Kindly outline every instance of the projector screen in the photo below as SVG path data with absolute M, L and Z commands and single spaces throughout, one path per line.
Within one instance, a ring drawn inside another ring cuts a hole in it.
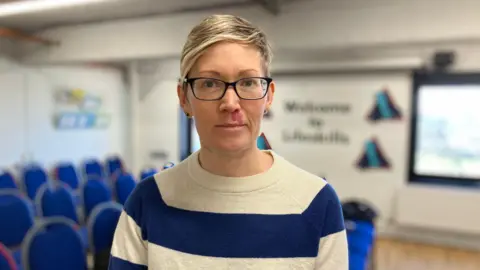
M 418 88 L 417 111 L 417 120 L 415 128 L 415 142 L 413 172 L 417 175 L 458 178 L 475 179 L 480 180 L 480 85 L 458 84 L 460 85 L 423 85 Z

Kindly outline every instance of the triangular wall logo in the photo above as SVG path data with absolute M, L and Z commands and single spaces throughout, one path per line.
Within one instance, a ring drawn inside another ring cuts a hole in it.
M 270 150 L 272 149 L 264 133 L 262 132 L 260 136 L 257 139 L 257 147 L 262 150 Z
M 361 155 L 356 163 L 356 166 L 361 169 L 375 169 L 379 168 L 384 169 L 389 169 L 391 166 L 391 164 L 380 147 L 377 139 L 373 138 L 368 140 L 364 144 L 364 148 Z
M 386 88 L 385 88 L 375 94 L 375 100 L 373 108 L 370 111 L 367 116 L 368 120 L 373 122 L 389 120 L 402 120 L 402 113 L 397 105 L 396 105 L 389 92 Z

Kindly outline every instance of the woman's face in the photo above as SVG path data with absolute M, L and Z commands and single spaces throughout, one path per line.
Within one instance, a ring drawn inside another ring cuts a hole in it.
M 212 101 L 200 100 L 194 96 L 190 84 L 185 92 L 179 85 L 178 92 L 180 103 L 185 112 L 193 116 L 200 139 L 202 147 L 213 151 L 230 153 L 242 151 L 256 147 L 256 140 L 260 131 L 261 121 L 265 110 L 270 108 L 275 86 L 271 83 L 264 98 L 256 100 L 246 100 L 239 98 L 231 85 L 221 99 Z M 193 78 L 199 77 L 216 79 L 231 82 L 250 77 L 265 77 L 263 59 L 258 49 L 252 46 L 234 43 L 222 42 L 214 45 L 207 49 L 197 61 L 190 71 L 188 77 Z M 194 83 L 196 97 L 211 95 L 212 89 L 224 89 L 218 81 L 212 80 L 204 80 Z M 257 82 L 253 80 L 245 80 L 237 85 L 237 91 L 241 87 L 253 87 Z

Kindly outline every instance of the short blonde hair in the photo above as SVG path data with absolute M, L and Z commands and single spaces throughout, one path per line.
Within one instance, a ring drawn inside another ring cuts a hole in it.
M 198 58 L 202 55 L 207 48 L 216 43 L 225 41 L 253 45 L 258 48 L 264 61 L 264 68 L 267 76 L 270 76 L 270 64 L 273 56 L 271 47 L 264 32 L 246 20 L 240 17 L 231 15 L 212 15 L 203 20 L 191 30 L 182 51 L 180 67 L 181 79 L 185 79 Z

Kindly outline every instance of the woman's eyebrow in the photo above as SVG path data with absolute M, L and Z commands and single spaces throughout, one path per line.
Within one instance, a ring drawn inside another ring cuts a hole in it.
M 198 74 L 206 76 L 210 75 L 215 76 L 219 76 L 217 77 L 221 76 L 220 72 L 219 72 L 212 70 L 202 70 L 204 71 L 199 71 Z

